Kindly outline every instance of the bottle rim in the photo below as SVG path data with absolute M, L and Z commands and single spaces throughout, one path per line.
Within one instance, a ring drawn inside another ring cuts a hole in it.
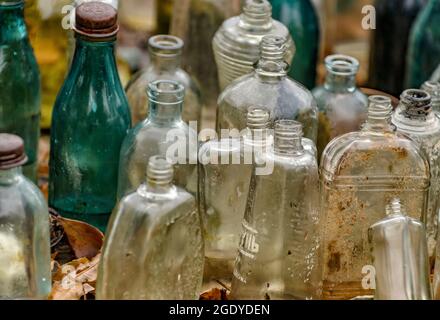
M 359 62 L 356 58 L 346 55 L 338 54 L 330 55 L 325 58 L 325 64 L 327 71 L 337 75 L 347 76 L 354 75 L 358 72 L 360 66 Z
M 156 55 L 166 57 L 173 57 L 181 54 L 182 49 L 184 45 L 183 40 L 175 36 L 169 35 L 156 35 L 149 38 L 148 43 L 149 48 L 150 52 Z

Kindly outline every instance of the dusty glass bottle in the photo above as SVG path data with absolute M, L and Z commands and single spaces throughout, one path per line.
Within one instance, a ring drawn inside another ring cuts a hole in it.
M 27 162 L 22 139 L 15 135 L 1 133 L 0 138 L 0 264 L 0 299 L 47 299 L 51 289 L 51 269 L 49 225 L 48 209 L 44 197 L 36 186 L 22 174 L 22 166 Z
M 296 51 L 289 74 L 294 79 L 301 83 L 311 90 L 316 86 L 316 68 L 318 59 L 320 36 L 320 31 L 319 20 L 313 4 L 310 0 L 270 0 L 273 7 L 272 11 L 273 18 L 278 20 L 287 26 L 291 35 L 295 42 L 296 47 Z
M 367 115 L 368 99 L 356 86 L 356 75 L 359 69 L 359 63 L 355 58 L 344 55 L 332 55 L 325 58 L 325 66 L 327 70 L 326 79 L 324 85 L 316 88 L 312 91 L 317 103 L 319 110 L 319 123 L 317 145 L 319 155 L 321 155 L 327 144 L 333 139 L 343 134 L 359 130 L 361 125 L 366 119 Z
M 23 15 L 24 1 L 2 1 L 0 5 L 0 99 L 0 132 L 16 134 L 24 139 L 26 151 L 29 159 L 23 168 L 25 175 L 35 183 L 37 179 L 37 166 L 38 144 L 40 133 L 40 107 L 41 101 L 40 96 L 41 92 L 38 66 L 29 39 Z
M 241 229 L 241 222 L 244 216 L 245 208 L 254 161 L 254 153 L 266 152 L 270 148 L 272 141 L 269 129 L 271 124 L 269 112 L 262 108 L 250 107 L 247 114 L 247 128 L 240 135 L 236 130 L 237 135 L 229 138 L 223 137 L 217 140 L 211 140 L 202 145 L 199 151 L 199 191 L 200 211 L 203 218 L 205 239 L 205 281 L 216 280 L 231 280 Z
M 432 110 L 438 115 L 440 115 L 440 82 L 431 81 L 427 81 L 422 85 L 421 89 L 425 91 L 430 94 L 432 102 Z
M 253 71 L 253 66 L 260 56 L 260 43 L 265 35 L 272 35 L 286 38 L 286 48 L 283 58 L 290 64 L 293 58 L 295 50 L 295 46 L 287 28 L 280 22 L 272 19 L 272 8 L 270 4 L 267 0 L 246 0 L 243 9 L 243 13 L 239 16 L 233 17 L 226 20 L 216 33 L 213 40 L 213 49 L 218 71 L 219 81 L 221 92 L 234 80 Z
M 418 220 L 407 216 L 405 209 L 398 198 L 393 200 L 387 205 L 385 218 L 373 224 L 368 231 L 369 241 L 372 253 L 372 260 L 374 264 L 375 280 L 376 287 L 375 296 L 375 300 L 431 300 L 431 293 L 430 276 L 428 258 L 428 250 L 426 242 L 425 226 Z
M 105 230 L 110 214 L 115 207 L 120 147 L 131 125 L 129 107 L 117 71 L 114 53 L 114 45 L 118 28 L 116 11 L 111 5 L 99 2 L 87 2 L 76 8 L 75 31 L 77 40 L 75 54 L 71 68 L 56 101 L 52 121 L 50 158 L 49 205 L 61 214 L 67 217 L 87 222 Z
M 144 180 L 146 169 L 146 164 L 149 158 L 155 155 L 166 156 L 175 166 L 174 184 L 183 188 L 194 194 L 197 192 L 197 135 L 196 128 L 189 127 L 181 118 L 185 93 L 184 86 L 174 81 L 166 80 L 159 80 L 148 83 L 147 92 L 149 100 L 149 117 L 139 123 L 129 132 L 122 145 L 120 156 L 118 187 L 118 199 L 129 193 L 133 192 Z
M 390 98 L 383 96 L 371 96 L 368 113 L 368 119 L 360 131 L 346 134 L 331 141 L 323 153 L 320 170 L 321 198 L 321 213 L 320 220 L 322 232 L 321 239 L 323 274 L 323 295 L 325 299 L 346 299 L 373 294 L 373 289 L 363 286 L 363 267 L 371 265 L 370 252 L 368 244 L 368 228 L 374 223 L 385 217 L 384 207 L 394 198 L 400 198 L 413 218 L 425 221 L 430 173 L 428 160 L 416 142 L 397 132 L 391 122 L 392 108 Z
M 235 128 L 241 130 L 246 127 L 246 115 L 248 106 L 263 106 L 268 109 L 271 115 L 271 120 L 289 119 L 298 121 L 302 123 L 305 137 L 315 141 L 317 136 L 317 118 L 318 110 L 312 94 L 302 85 L 287 76 L 289 66 L 284 59 L 288 46 L 286 38 L 278 36 L 265 36 L 261 42 L 261 57 L 255 67 L 253 72 L 236 80 L 221 94 L 218 101 L 217 122 L 216 126 L 217 130 Z
M 430 0 L 422 11 L 421 11 L 414 24 L 411 31 L 409 43 L 407 62 L 406 87 L 409 88 L 418 88 L 430 77 L 440 63 L 440 0 Z
M 426 220 L 423 220 L 426 224 L 429 254 L 434 261 L 435 255 L 437 228 L 437 223 L 439 215 L 440 204 L 439 200 L 440 196 L 440 120 L 432 109 L 431 97 L 426 91 L 414 89 L 410 89 L 402 92 L 400 103 L 394 112 L 392 118 L 392 123 L 396 126 L 397 131 L 408 136 L 419 144 L 423 152 L 425 152 L 428 158 L 431 170 L 430 185 Z
M 184 45 L 182 40 L 176 37 L 168 35 L 157 35 L 150 38 L 148 42 L 148 46 L 150 57 L 150 65 L 144 70 L 138 72 L 131 80 L 127 86 L 126 91 L 131 110 L 133 126 L 142 121 L 147 117 L 149 109 L 149 101 L 145 89 L 150 82 L 157 80 L 172 80 L 181 83 L 185 88 L 185 103 L 182 115 L 183 120 L 187 122 L 192 121 L 200 121 L 202 109 L 202 102 L 200 90 L 195 81 L 190 76 L 190 75 L 180 68 L 182 50 Z
M 319 247 L 318 211 L 318 168 L 316 154 L 307 151 L 301 142 L 302 132 L 301 124 L 291 120 L 280 120 L 275 125 L 274 150 L 256 157 L 257 166 L 252 176 L 239 246 L 231 289 L 231 298 L 236 299 L 311 299 L 320 297 L 320 271 L 318 251 Z M 272 172 L 265 172 L 259 176 L 257 170 L 260 163 L 273 163 Z
M 155 156 L 150 158 L 147 170 L 147 179 L 137 190 L 123 198 L 115 209 L 113 214 L 104 246 L 99 269 L 97 284 L 97 299 L 172 300 L 181 300 L 198 299 L 201 287 L 203 275 L 203 242 L 200 219 L 195 198 L 184 190 L 173 185 L 173 166 L 163 157 Z

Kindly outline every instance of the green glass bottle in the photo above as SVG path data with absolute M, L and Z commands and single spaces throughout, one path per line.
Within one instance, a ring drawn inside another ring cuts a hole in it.
M 418 88 L 427 80 L 429 80 L 432 74 L 440 63 L 440 0 L 430 0 L 423 10 L 420 13 L 411 31 L 407 61 L 406 87 L 411 88 Z
M 55 104 L 52 122 L 50 166 L 49 205 L 66 217 L 84 221 L 104 230 L 107 224 L 108 218 L 115 204 L 120 150 L 122 142 L 131 126 L 130 113 L 126 97 L 117 72 L 114 51 L 117 29 L 117 12 L 111 5 L 98 2 L 87 2 L 76 8 L 76 48 L 71 68 Z
M 20 1 L 0 1 L 0 132 L 17 134 L 25 141 L 26 150 L 29 160 L 23 169 L 26 176 L 35 182 L 37 178 L 37 163 L 40 111 L 40 75 L 34 53 L 29 41 L 23 13 L 24 5 L 24 0 Z
M 272 14 L 274 19 L 278 20 L 287 26 L 292 37 L 296 45 L 296 51 L 289 74 L 294 79 L 298 81 L 310 89 L 314 88 L 316 84 L 316 67 L 318 58 L 320 33 L 318 16 L 312 3 L 310 0 L 271 0 L 272 8 Z

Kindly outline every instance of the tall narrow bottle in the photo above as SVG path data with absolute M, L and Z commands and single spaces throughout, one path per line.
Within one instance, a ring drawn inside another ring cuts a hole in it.
M 430 94 L 432 102 L 432 109 L 436 114 L 440 115 L 440 78 L 439 81 L 435 82 L 436 81 L 427 81 L 422 85 L 421 89 L 425 91 Z
M 392 108 L 390 98 L 383 96 L 371 96 L 367 120 L 361 131 L 345 134 L 331 141 L 323 153 L 320 170 L 321 198 L 321 245 L 323 257 L 323 296 L 327 299 L 350 299 L 355 297 L 374 294 L 372 288 L 363 284 L 363 268 L 372 264 L 368 242 L 368 227 L 385 217 L 384 207 L 394 198 L 398 197 L 404 202 L 411 217 L 423 221 L 426 212 L 430 172 L 428 160 L 419 146 L 405 135 L 397 132 L 391 122 Z
M 249 106 L 263 106 L 269 110 L 272 121 L 283 119 L 295 120 L 302 123 L 305 137 L 315 141 L 317 136 L 317 118 L 318 110 L 312 94 L 302 85 L 287 76 L 289 66 L 285 58 L 289 45 L 286 38 L 272 35 L 264 37 L 260 45 L 261 56 L 253 72 L 238 79 L 227 88 L 220 96 L 218 101 L 217 122 L 216 126 L 217 130 L 235 128 L 241 130 L 246 127 L 246 114 Z
M 51 268 L 49 224 L 48 210 L 45 199 L 37 187 L 22 174 L 22 166 L 27 162 L 22 139 L 15 135 L 1 133 L 0 138 L 0 276 L 0 299 L 47 299 L 51 289 Z
M 168 35 L 157 35 L 150 38 L 148 42 L 148 46 L 150 58 L 150 64 L 146 69 L 139 72 L 135 75 L 127 86 L 126 91 L 131 110 L 133 126 L 147 117 L 149 109 L 149 101 L 145 89 L 150 82 L 157 80 L 172 80 L 181 83 L 185 88 L 185 104 L 182 116 L 183 120 L 187 122 L 192 121 L 200 121 L 201 118 L 202 106 L 201 92 L 197 84 L 190 76 L 190 75 L 180 68 L 182 51 L 184 45 L 182 40 L 176 37 Z
M 429 256 L 434 260 L 435 254 L 437 231 L 437 222 L 439 217 L 440 201 L 439 203 L 440 191 L 440 120 L 432 109 L 431 97 L 427 92 L 420 90 L 410 89 L 402 92 L 400 103 L 393 114 L 392 119 L 392 123 L 396 126 L 397 131 L 408 136 L 419 144 L 423 152 L 427 154 L 431 170 L 430 186 L 426 219 L 422 220 L 426 225 L 428 241 Z
M 286 48 L 283 58 L 290 64 L 293 58 L 295 50 L 295 46 L 287 28 L 280 22 L 272 19 L 272 8 L 270 4 L 267 0 L 246 0 L 243 9 L 243 13 L 239 16 L 233 17 L 225 21 L 216 33 L 213 40 L 213 48 L 218 71 L 221 92 L 234 80 L 242 76 L 252 72 L 254 63 L 258 60 L 260 53 L 259 46 L 264 36 L 271 35 L 286 38 Z
M 359 69 L 359 62 L 353 57 L 342 55 L 332 55 L 325 58 L 325 66 L 327 70 L 327 74 L 325 82 L 323 86 L 315 88 L 312 92 L 318 105 L 319 111 L 319 119 L 318 140 L 317 145 L 320 156 L 327 144 L 333 139 L 343 134 L 356 131 L 360 129 L 361 124 L 365 122 L 367 115 L 368 98 L 356 87 L 356 75 Z
M 200 218 L 198 212 L 195 198 L 184 190 L 173 185 L 173 167 L 164 157 L 156 156 L 150 158 L 147 170 L 147 179 L 137 190 L 122 199 L 113 213 L 100 262 L 97 284 L 97 299 L 174 300 L 198 299 L 201 287 L 203 274 L 203 242 Z
M 37 177 L 38 142 L 40 133 L 40 96 L 41 92 L 39 71 L 33 50 L 30 44 L 23 14 L 23 9 L 25 5 L 24 1 L 0 1 L 0 125 L 0 132 L 16 134 L 24 140 L 28 161 L 23 168 L 25 175 L 36 183 Z
M 144 180 L 146 169 L 146 163 L 151 156 L 158 155 L 166 156 L 175 166 L 174 184 L 183 188 L 194 194 L 197 192 L 197 136 L 196 129 L 187 125 L 182 119 L 182 112 L 185 93 L 185 87 L 177 82 L 166 80 L 158 80 L 149 83 L 146 89 L 149 100 L 149 113 L 148 118 L 138 124 L 129 132 L 122 145 L 120 156 L 118 187 L 118 199 L 129 193 L 135 191 Z
M 51 142 L 49 195 L 49 205 L 63 215 L 67 217 L 85 221 L 104 230 L 116 201 L 119 155 L 122 143 L 130 127 L 130 113 L 126 97 L 118 76 L 114 53 L 114 47 L 118 28 L 116 10 L 110 5 L 98 2 L 87 2 L 76 8 L 76 49 L 71 68 L 55 104 L 52 122 Z
M 300 123 L 289 120 L 282 120 L 275 123 L 274 150 L 264 154 L 256 162 L 273 163 L 273 171 L 258 175 L 258 164 L 252 176 L 239 247 L 232 284 L 231 295 L 233 299 L 307 299 L 318 298 L 320 294 L 320 271 L 318 251 L 319 247 L 318 216 L 318 168 L 316 155 L 306 150 L 301 141 L 302 131 Z
M 295 42 L 296 47 L 296 51 L 289 74 L 294 79 L 301 83 L 309 89 L 313 89 L 316 84 L 316 67 L 318 62 L 318 58 L 320 37 L 320 31 L 319 20 L 313 4 L 310 0 L 270 0 L 272 7 L 273 17 L 283 23 L 288 28 L 291 35 Z

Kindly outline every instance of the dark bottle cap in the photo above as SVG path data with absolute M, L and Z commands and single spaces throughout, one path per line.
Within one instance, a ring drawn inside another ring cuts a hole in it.
M 4 133 L 0 133 L 0 170 L 5 170 L 21 166 L 25 164 L 28 159 L 25 153 L 24 148 L 24 144 L 23 139 L 18 136 Z
M 76 32 L 87 37 L 96 38 L 105 38 L 114 37 L 117 33 L 119 29 L 117 21 L 117 11 L 112 5 L 100 2 L 94 1 L 92 2 L 86 2 L 77 7 L 75 11 L 75 26 L 74 28 Z

